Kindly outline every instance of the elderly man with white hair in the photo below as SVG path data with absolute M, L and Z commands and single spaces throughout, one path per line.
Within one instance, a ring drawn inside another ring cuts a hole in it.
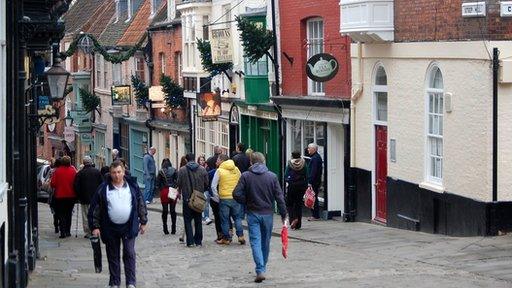
M 312 217 L 309 218 L 308 221 L 314 221 L 320 219 L 320 215 L 318 199 L 318 194 L 322 179 L 323 162 L 321 157 L 318 152 L 318 147 L 316 143 L 310 143 L 308 146 L 308 153 L 311 158 L 308 165 L 308 173 L 309 171 L 308 179 L 308 183 L 312 188 L 315 193 L 315 201 L 314 208 L 310 211 L 312 211 Z
M 143 160 L 144 182 L 145 187 L 144 190 L 144 199 L 147 205 L 148 204 L 152 203 L 154 195 L 154 191 L 156 176 L 156 164 L 154 159 L 154 155 L 156 152 L 156 147 L 150 147 L 147 153 L 144 155 Z
M 84 156 L 82 161 L 83 167 L 80 171 L 76 174 L 74 182 L 74 189 L 82 208 L 82 218 L 83 230 L 85 234 L 85 238 L 90 237 L 91 233 L 88 225 L 87 216 L 92 197 L 93 197 L 101 183 L 103 182 L 103 178 L 99 170 L 94 167 L 92 160 L 90 156 Z

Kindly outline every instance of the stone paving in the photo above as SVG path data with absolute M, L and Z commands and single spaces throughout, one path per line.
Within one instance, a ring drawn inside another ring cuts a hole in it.
M 136 244 L 138 287 L 413 287 L 512 287 L 512 236 L 457 238 L 399 230 L 366 223 L 346 223 L 334 220 L 311 222 L 304 221 L 302 231 L 290 231 L 289 259 L 282 259 L 280 237 L 272 237 L 271 253 L 266 282 L 259 284 L 253 283 L 254 269 L 249 245 L 218 246 L 214 242 L 214 225 L 203 226 L 205 238 L 202 248 L 187 248 L 179 242 L 177 235 L 163 235 L 158 203 L 151 205 L 149 230 L 147 234 L 138 237 Z M 79 229 L 78 238 L 74 237 L 75 221 L 73 225 L 73 237 L 59 240 L 50 224 L 50 214 L 46 205 L 40 204 L 40 259 L 30 277 L 29 287 L 106 287 L 108 283 L 108 271 L 105 253 L 103 264 L 104 271 L 99 274 L 94 273 L 91 245 Z M 276 216 L 275 233 L 281 232 Z M 182 226 L 182 219 L 178 218 L 179 231 Z

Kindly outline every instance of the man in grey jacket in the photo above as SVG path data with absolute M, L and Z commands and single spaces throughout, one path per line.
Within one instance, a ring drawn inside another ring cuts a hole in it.
M 144 188 L 144 199 L 146 202 L 146 204 L 151 204 L 154 196 L 155 179 L 156 173 L 156 166 L 155 161 L 153 156 L 156 152 L 156 148 L 152 146 L 144 156 L 143 159 L 144 183 L 145 187 Z
M 178 170 L 177 183 L 178 189 L 183 200 L 183 215 L 187 247 L 202 246 L 202 240 L 203 236 L 202 231 L 202 213 L 194 211 L 188 207 L 188 203 L 193 190 L 202 191 L 206 191 L 209 184 L 208 174 L 205 168 L 201 167 L 195 160 L 195 156 L 192 152 L 186 155 L 187 164 Z M 194 232 L 192 229 L 192 220 L 194 220 Z
M 259 152 L 253 152 L 250 158 L 252 166 L 247 171 L 243 173 L 233 193 L 233 198 L 238 202 L 246 205 L 249 236 L 253 257 L 256 267 L 256 277 L 254 281 L 259 283 L 265 280 L 266 267 L 268 260 L 270 249 L 270 242 L 273 226 L 273 203 L 277 201 L 277 206 L 283 222 L 283 225 L 287 225 L 287 221 L 286 209 L 283 192 L 281 188 L 277 177 L 273 172 L 269 171 L 265 164 L 265 158 L 263 154 Z

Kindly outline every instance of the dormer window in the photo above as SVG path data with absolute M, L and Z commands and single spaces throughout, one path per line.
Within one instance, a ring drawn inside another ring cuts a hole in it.
M 158 9 L 161 3 L 161 0 L 152 0 L 150 1 L 151 5 L 151 9 L 150 18 L 154 17 L 157 12 Z
M 176 1 L 174 0 L 167 0 L 167 21 L 170 21 L 176 18 Z
M 115 22 L 119 22 L 118 21 L 123 19 L 126 16 L 128 8 L 128 0 L 117 0 L 116 3 L 116 18 Z

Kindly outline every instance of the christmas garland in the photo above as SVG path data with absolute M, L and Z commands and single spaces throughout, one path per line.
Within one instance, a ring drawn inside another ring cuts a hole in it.
M 167 107 L 174 108 L 184 108 L 186 103 L 185 98 L 183 93 L 184 89 L 175 82 L 168 76 L 162 74 L 160 81 L 160 85 L 162 86 L 162 90 L 165 96 L 164 96 Z
M 201 58 L 201 62 L 204 70 L 210 72 L 211 77 L 224 73 L 228 78 L 231 83 L 232 79 L 231 76 L 226 72 L 234 67 L 232 62 L 224 63 L 219 63 L 215 64 L 212 62 L 211 45 L 209 41 L 205 41 L 197 38 L 197 47 L 200 53 Z
M 110 54 L 99 42 L 92 34 L 83 33 L 75 36 L 74 40 L 70 44 L 69 48 L 64 52 L 60 52 L 60 58 L 63 60 L 71 56 L 75 53 L 78 48 L 78 44 L 80 40 L 84 37 L 88 36 L 93 42 L 93 51 L 99 53 L 103 56 L 106 61 L 116 64 L 126 61 L 132 57 L 139 50 L 141 50 L 142 45 L 147 37 L 147 33 L 145 33 L 143 38 L 134 46 L 130 47 L 126 52 L 115 54 Z
M 149 99 L 149 87 L 137 76 L 132 74 L 131 79 L 132 85 L 134 88 L 134 92 L 137 105 L 137 106 L 142 107 L 146 107 L 146 104 Z
M 99 106 L 101 102 L 99 97 L 94 94 L 89 92 L 89 91 L 82 88 L 79 88 L 81 100 L 82 100 L 83 108 L 85 111 L 89 113 L 93 111 L 96 111 L 101 114 L 99 110 L 97 109 Z
M 266 55 L 275 63 L 274 59 L 269 52 L 270 48 L 275 44 L 275 38 L 273 32 L 254 24 L 256 23 L 247 19 L 237 16 L 236 18 L 238 29 L 241 32 L 240 39 L 244 48 L 244 57 L 248 58 L 251 63 L 255 63 L 262 57 Z

